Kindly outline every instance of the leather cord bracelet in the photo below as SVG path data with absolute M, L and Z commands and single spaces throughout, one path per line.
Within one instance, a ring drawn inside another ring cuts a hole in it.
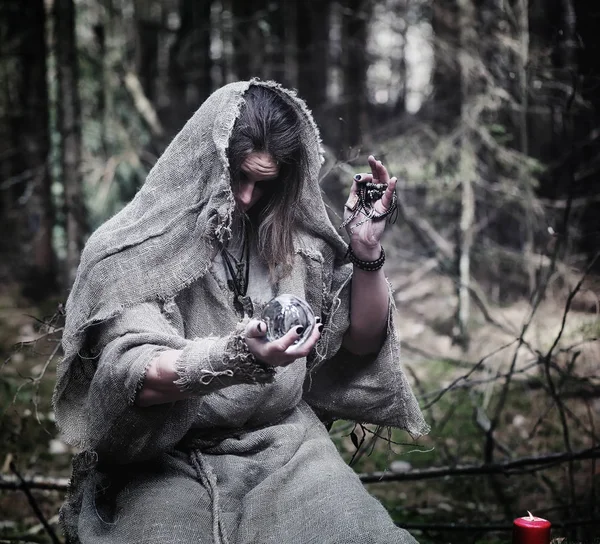
M 354 253 L 352 249 L 351 245 L 349 245 L 347 250 L 346 257 L 358 268 L 365 271 L 376 271 L 382 268 L 384 264 L 385 260 L 385 252 L 382 246 L 381 248 L 381 254 L 376 260 L 372 261 L 365 261 L 358 258 Z

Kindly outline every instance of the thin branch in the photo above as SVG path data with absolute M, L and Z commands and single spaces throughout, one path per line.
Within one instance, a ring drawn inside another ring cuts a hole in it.
M 45 518 L 37 502 L 30 491 L 30 487 L 26 481 L 21 475 L 17 469 L 15 464 L 11 460 L 10 469 L 13 473 L 18 481 L 18 485 L 17 488 L 25 494 L 32 509 L 36 516 L 42 524 L 49 536 L 53 544 L 61 544 L 53 528 L 49 524 Z
M 482 367 L 484 362 L 489 358 L 511 346 L 515 342 L 514 340 L 500 347 L 483 357 L 475 364 L 471 370 L 464 375 L 459 377 L 454 380 L 445 388 L 435 396 L 433 400 L 429 401 L 422 409 L 427 409 L 437 402 L 449 391 L 455 387 L 458 383 L 462 381 L 466 381 L 474 372 Z M 511 371 L 515 371 L 512 368 Z
M 422 243 L 424 247 L 428 247 L 432 245 L 435 247 L 435 253 L 437 253 L 447 260 L 452 260 L 454 257 L 454 245 L 449 242 L 442 236 L 437 231 L 426 219 L 413 208 L 406 206 L 402 198 L 398 198 L 398 210 L 401 217 L 411 229 Z
M 582 277 L 575 287 L 569 294 L 565 307 L 559 332 L 556 336 L 552 345 L 549 349 L 544 360 L 544 371 L 550 394 L 558 410 L 561 422 L 564 442 L 566 450 L 570 453 L 572 450 L 569 427 L 565 411 L 564 403 L 560 397 L 558 388 L 556 387 L 550 371 L 550 362 L 553 352 L 561 338 L 565 329 L 566 321 L 570 308 L 573 299 L 580 288 L 587 274 L 591 271 L 593 266 L 600 255 L 598 252 L 591 261 Z M 568 474 L 570 483 L 571 501 L 572 505 L 575 506 L 575 484 L 572 461 L 570 462 Z
M 37 377 L 23 376 L 24 380 L 25 379 L 29 381 L 23 383 L 17 388 L 13 398 L 13 404 L 15 403 L 21 390 L 27 385 L 30 384 L 36 386 L 36 394 L 39 390 L 39 387 L 41 382 L 50 363 L 53 360 L 61 346 L 59 342 L 57 344 L 52 352 L 45 362 L 41 371 Z M 36 417 L 39 423 L 39 417 L 37 411 L 38 406 L 36 401 L 35 405 L 36 411 Z
M 600 257 L 600 251 L 594 255 L 583 274 L 576 285 L 570 292 L 566 302 L 562 318 L 561 325 L 559 332 L 556 336 L 552 345 L 549 349 L 546 355 L 546 360 L 550 357 L 557 345 L 563 335 L 566 324 L 566 320 L 573 300 L 575 296 L 580 289 L 584 281 L 593 268 L 596 262 Z
M 0 474 L 0 489 L 9 490 L 20 490 L 23 481 L 29 489 L 66 492 L 68 490 L 69 482 L 69 478 L 58 478 L 39 476 L 23 476 L 22 481 L 15 476 Z
M 165 133 L 156 112 L 150 101 L 145 94 L 142 86 L 136 74 L 128 70 L 124 77 L 124 82 L 127 89 L 131 95 L 137 110 L 143 118 L 155 136 L 161 136 Z

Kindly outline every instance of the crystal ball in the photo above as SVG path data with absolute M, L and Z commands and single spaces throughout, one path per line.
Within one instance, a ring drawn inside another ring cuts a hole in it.
M 302 335 L 294 344 L 298 345 L 302 343 L 311 335 L 315 325 L 315 316 L 309 305 L 303 300 L 293 295 L 287 294 L 283 294 L 273 299 L 267 303 L 262 312 L 261 319 L 267 324 L 267 332 L 266 336 L 268 341 L 272 341 L 282 337 L 290 330 L 298 326 L 304 327 L 304 331 Z

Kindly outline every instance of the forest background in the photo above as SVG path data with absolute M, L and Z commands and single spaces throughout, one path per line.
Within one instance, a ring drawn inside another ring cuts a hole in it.
M 353 172 L 366 169 L 366 157 L 373 152 L 399 179 L 399 218 L 386 232 L 387 269 L 400 315 L 403 361 L 433 431 L 415 443 L 398 431 L 381 437 L 378 429 L 339 422 L 330 431 L 340 450 L 398 522 L 423 542 L 508 542 L 512 520 L 530 511 L 552 521 L 554 541 L 591 542 L 600 538 L 600 390 L 599 363 L 600 223 L 600 6 L 580 0 L 3 0 L 0 5 L 0 392 L 0 541 L 58 542 L 57 512 L 66 488 L 72 449 L 57 438 L 50 401 L 57 361 L 64 303 L 87 235 L 131 199 L 164 148 L 211 91 L 228 82 L 253 77 L 276 80 L 299 91 L 320 125 L 327 156 L 320 181 L 334 221 L 338 222 Z

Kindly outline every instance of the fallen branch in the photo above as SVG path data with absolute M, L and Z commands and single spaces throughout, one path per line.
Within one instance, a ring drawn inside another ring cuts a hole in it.
M 62 491 L 66 492 L 68 490 L 69 480 L 68 478 L 58 478 L 39 476 L 23 476 L 22 481 L 15 476 L 7 475 L 0 475 L 0 489 L 13 490 L 20 490 L 23 482 L 29 489 L 56 491 Z
M 13 536 L 4 536 L 0 537 L 0 544 L 6 544 L 10 543 L 15 542 L 19 544 L 47 544 L 47 539 L 43 537 L 39 537 L 28 535 L 15 535 Z
M 475 465 L 467 465 L 451 467 L 441 467 L 413 470 L 403 473 L 379 472 L 358 474 L 363 483 L 376 483 L 390 481 L 412 481 L 478 474 L 510 474 L 526 467 L 534 467 L 528 470 L 534 471 L 542 470 L 550 466 L 576 460 L 600 459 L 600 446 L 587 449 L 576 451 L 571 454 L 565 453 L 555 453 L 542 456 L 526 457 L 502 463 Z M 23 483 L 29 489 L 34 489 L 66 492 L 69 484 L 69 479 L 37 476 L 31 477 L 24 477 L 20 480 L 13 476 L 6 476 L 0 475 L 0 489 L 17 490 L 22 489 Z
M 466 476 L 477 474 L 500 474 L 509 475 L 526 467 L 531 472 L 548 468 L 549 466 L 577 460 L 593 459 L 600 458 L 600 446 L 569 453 L 564 452 L 532 457 L 526 457 L 502 463 L 495 463 L 476 465 L 468 465 L 452 467 L 444 467 L 414 470 L 402 473 L 382 472 L 367 473 L 359 474 L 359 477 L 363 483 L 374 483 L 394 481 L 411 481 L 449 477 Z

